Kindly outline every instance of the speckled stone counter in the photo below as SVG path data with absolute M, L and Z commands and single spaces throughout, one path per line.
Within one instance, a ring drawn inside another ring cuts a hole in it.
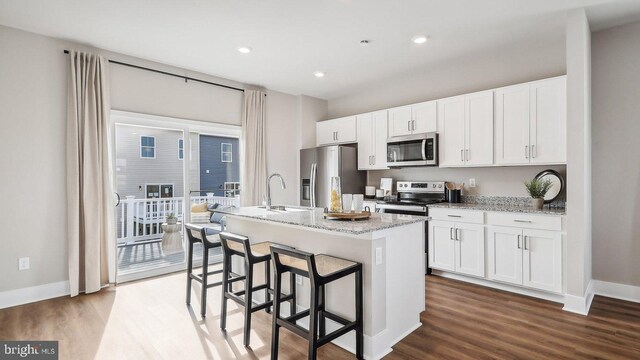
M 525 213 L 547 215 L 566 215 L 566 209 L 548 208 L 544 208 L 540 210 L 524 206 L 514 206 L 493 204 L 477 203 L 457 203 L 453 204 L 449 203 L 439 203 L 437 204 L 432 204 L 427 206 L 430 208 L 463 209 L 485 211 L 500 212 L 508 212 Z
M 242 207 L 238 208 L 227 208 L 215 211 L 229 215 L 269 222 L 279 223 L 348 234 L 353 235 L 358 235 L 401 226 L 427 221 L 428 217 L 398 214 L 387 214 L 373 213 L 369 219 L 365 220 L 350 221 L 340 220 L 332 220 L 324 219 L 323 214 L 323 209 L 318 209 L 293 207 L 288 211 L 267 211 L 266 209 L 258 207 Z

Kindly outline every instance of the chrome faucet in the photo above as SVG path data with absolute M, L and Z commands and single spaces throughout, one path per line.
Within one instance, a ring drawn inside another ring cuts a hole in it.
M 271 193 L 270 182 L 273 177 L 277 177 L 279 178 L 281 183 L 281 187 L 283 190 L 286 189 L 286 186 L 283 178 L 279 173 L 274 173 L 268 177 L 267 181 L 266 206 L 266 210 L 271 210 Z

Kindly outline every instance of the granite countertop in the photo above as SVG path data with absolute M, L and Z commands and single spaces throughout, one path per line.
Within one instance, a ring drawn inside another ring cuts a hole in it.
M 292 206 L 286 207 L 293 210 L 285 211 L 267 211 L 266 209 L 258 207 L 247 207 L 216 209 L 215 211 L 229 215 L 262 221 L 286 224 L 337 232 L 352 235 L 359 235 L 381 230 L 427 221 L 430 218 L 423 216 L 419 216 L 399 214 L 390 214 L 372 213 L 370 218 L 365 220 L 350 221 L 340 220 L 332 220 L 324 219 L 323 214 L 323 209 L 317 208 L 304 208 Z
M 478 203 L 439 203 L 427 205 L 428 207 L 433 208 L 462 209 L 486 211 L 505 212 L 528 213 L 534 214 L 555 215 L 566 215 L 566 209 L 562 208 L 544 208 L 540 210 L 525 206 L 511 205 L 488 204 Z

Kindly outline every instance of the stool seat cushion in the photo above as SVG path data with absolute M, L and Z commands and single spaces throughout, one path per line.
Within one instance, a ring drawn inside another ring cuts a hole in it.
M 275 244 L 270 242 L 260 242 L 262 243 L 251 244 L 250 247 L 251 253 L 255 256 L 259 257 L 266 256 L 270 256 L 270 246 Z M 244 253 L 244 248 L 242 244 L 232 241 L 227 242 L 229 248 L 239 252 Z
M 327 276 L 356 265 L 358 263 L 323 254 L 314 255 L 317 271 L 320 276 Z M 280 255 L 279 258 L 283 265 L 293 267 L 307 272 L 309 271 L 307 261 L 289 256 L 285 255 Z

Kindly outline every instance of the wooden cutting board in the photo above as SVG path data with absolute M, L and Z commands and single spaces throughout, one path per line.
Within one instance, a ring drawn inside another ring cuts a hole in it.
M 328 212 L 323 214 L 325 219 L 344 220 L 349 220 L 353 221 L 360 220 L 364 220 L 370 218 L 372 212 L 368 211 L 364 211 L 360 213 L 350 212 L 346 213 L 342 213 L 334 212 L 335 213 Z

